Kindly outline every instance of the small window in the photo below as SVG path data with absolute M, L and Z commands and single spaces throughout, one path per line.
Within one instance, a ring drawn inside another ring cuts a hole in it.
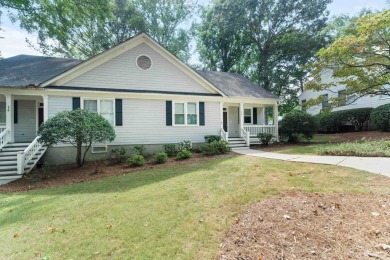
M 92 145 L 92 151 L 90 152 L 95 153 L 106 153 L 107 151 L 107 145 Z
M 148 56 L 144 55 L 142 55 L 137 58 L 137 65 L 140 69 L 144 70 L 148 70 L 150 69 L 152 65 L 152 61 L 151 60 Z
M 345 90 L 341 90 L 339 91 L 338 92 L 338 106 L 345 106 L 347 102 L 346 97 Z
M 251 124 L 252 122 L 252 110 L 250 109 L 244 109 L 244 123 L 247 124 Z
M 322 94 L 322 99 L 323 97 L 322 102 L 322 108 L 327 108 L 329 105 L 328 94 L 324 94 L 323 96 Z
M 198 125 L 198 103 L 196 102 L 180 102 L 174 104 L 174 125 Z
M 304 106 L 302 106 L 306 103 L 306 99 L 303 99 L 301 102 L 302 107 L 302 111 L 306 111 L 306 107 Z

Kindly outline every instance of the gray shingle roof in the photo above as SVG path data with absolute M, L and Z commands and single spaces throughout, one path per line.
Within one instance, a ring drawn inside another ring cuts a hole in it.
M 203 71 L 197 71 L 198 73 L 226 95 L 230 97 L 268 98 L 277 99 L 277 96 L 267 91 L 260 86 L 252 82 L 248 79 L 241 75 L 236 73 L 232 73 L 209 71 Z
M 50 57 L 26 55 L 20 55 L 5 59 L 0 60 L 0 86 L 7 87 L 19 87 L 36 86 L 45 81 L 68 70 L 83 61 L 80 60 Z
M 36 86 L 68 70 L 82 62 L 82 60 L 26 55 L 19 55 L 17 56 L 1 60 L 0 61 L 0 86 L 5 87 L 21 87 Z M 271 98 L 277 98 L 276 96 L 270 93 L 258 85 L 252 82 L 243 76 L 236 73 L 231 73 L 207 71 L 196 71 L 218 89 L 226 95 L 230 97 Z

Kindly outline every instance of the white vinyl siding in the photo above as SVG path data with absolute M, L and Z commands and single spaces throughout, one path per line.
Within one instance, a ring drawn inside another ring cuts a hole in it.
M 58 112 L 61 112 L 67 110 L 72 110 L 73 106 L 72 105 L 72 97 L 54 96 L 49 96 L 48 99 L 48 114 L 49 118 L 51 118 L 55 116 Z
M 193 79 L 146 44 L 143 43 L 95 68 L 76 78 L 62 85 L 65 86 L 82 87 L 105 88 L 140 90 L 168 91 L 204 93 L 211 93 L 200 85 Z M 152 59 L 152 67 L 148 70 L 140 70 L 137 65 L 136 60 L 141 55 L 146 55 Z

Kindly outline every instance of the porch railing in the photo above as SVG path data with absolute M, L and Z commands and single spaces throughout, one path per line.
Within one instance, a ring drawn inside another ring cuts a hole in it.
M 225 132 L 225 131 L 222 126 L 220 130 L 220 135 L 222 139 L 223 140 L 227 142 L 228 142 L 228 138 L 229 140 L 228 136 L 228 132 Z
M 42 148 L 46 149 L 47 148 L 43 146 L 45 145 L 40 141 L 40 136 L 39 136 L 34 139 L 34 140 L 24 151 L 17 154 L 17 166 L 18 174 L 28 173 L 33 167 L 34 166 L 27 168 L 29 169 L 25 170 L 28 165 L 33 159 L 36 160 L 37 161 L 42 156 L 43 152 L 38 157 L 38 153 L 42 150 Z M 34 159 L 34 157 L 37 157 L 37 158 Z
M 246 131 L 250 133 L 250 136 L 255 137 L 260 133 L 269 133 L 275 136 L 275 138 L 277 134 L 277 130 L 275 125 L 253 125 L 249 126 L 245 126 L 243 127 Z
M 8 135 L 10 134 L 10 130 L 4 127 L 0 127 L 0 149 L 1 149 L 8 143 L 9 137 Z
M 249 147 L 250 145 L 250 132 L 245 129 L 245 127 L 241 129 L 242 134 L 242 138 L 244 138 L 246 145 L 247 146 Z

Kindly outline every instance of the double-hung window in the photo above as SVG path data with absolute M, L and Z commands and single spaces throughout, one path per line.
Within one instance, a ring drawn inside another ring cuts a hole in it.
M 244 109 L 244 123 L 247 124 L 251 124 L 252 122 L 252 109 Z
M 345 106 L 347 103 L 347 97 L 345 93 L 345 90 L 342 90 L 338 91 L 338 106 Z
M 87 111 L 94 112 L 99 114 L 110 122 L 110 124 L 114 125 L 114 118 L 115 114 L 114 107 L 114 100 L 112 99 L 84 99 L 83 102 L 83 109 Z
M 322 97 L 322 108 L 326 108 L 330 105 L 329 104 L 328 94 L 323 94 Z
M 196 102 L 175 102 L 174 105 L 174 125 L 198 125 L 198 103 Z

